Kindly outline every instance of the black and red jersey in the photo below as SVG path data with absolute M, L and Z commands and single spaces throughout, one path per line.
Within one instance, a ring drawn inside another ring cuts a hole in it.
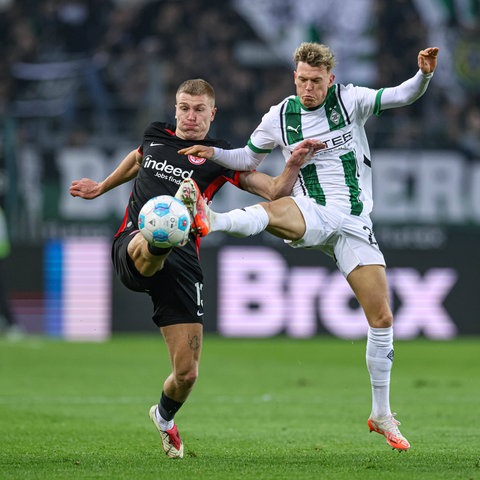
M 227 149 L 231 148 L 230 144 L 222 140 L 207 138 L 203 140 L 183 140 L 175 135 L 175 126 L 155 121 L 147 127 L 144 133 L 143 142 L 139 149 L 143 156 L 142 165 L 135 179 L 123 222 L 116 235 L 126 231 L 138 230 L 138 216 L 142 207 L 150 198 L 161 195 L 169 195 L 174 196 L 183 180 L 189 177 L 194 179 L 203 195 L 210 201 L 222 185 L 227 181 L 239 187 L 239 178 L 240 172 L 226 168 L 206 159 L 178 154 L 178 150 L 197 144 Z M 188 246 L 194 247 L 194 237 Z

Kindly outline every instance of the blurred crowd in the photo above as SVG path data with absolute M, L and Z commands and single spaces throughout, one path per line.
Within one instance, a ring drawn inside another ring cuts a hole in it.
M 147 124 L 154 119 L 173 120 L 174 93 L 179 83 L 187 78 L 204 77 L 216 88 L 218 113 L 212 134 L 229 139 L 234 146 L 243 145 L 268 107 L 294 92 L 291 59 L 282 57 L 262 31 L 262 26 L 254 26 L 238 7 L 243 2 L 232 0 L 0 0 L 0 117 L 15 119 L 23 139 L 34 142 L 111 142 L 113 135 L 136 142 Z M 440 69 L 425 98 L 411 107 L 390 112 L 369 125 L 372 146 L 378 148 L 449 148 L 462 150 L 469 158 L 480 159 L 480 51 L 478 2 L 430 0 L 362 0 L 354 5 L 368 5 L 372 13 L 365 20 L 369 41 L 368 60 L 372 81 L 364 86 L 377 87 L 396 85 L 416 72 L 416 55 L 421 48 L 441 42 Z M 317 39 L 342 50 L 342 29 L 329 21 L 330 31 L 319 21 L 305 26 L 304 40 Z M 301 6 L 308 16 L 308 7 L 316 2 L 283 0 L 272 2 L 258 0 L 258 7 L 271 5 L 285 17 Z M 342 76 L 337 75 L 337 82 L 355 83 L 355 69 L 348 70 L 350 63 L 339 58 Z M 439 24 L 434 22 L 441 8 L 446 9 L 441 16 L 443 37 L 438 36 Z M 470 13 L 461 10 L 466 3 L 477 5 Z M 297 45 L 290 44 L 290 56 Z M 270 22 L 263 19 L 264 31 Z

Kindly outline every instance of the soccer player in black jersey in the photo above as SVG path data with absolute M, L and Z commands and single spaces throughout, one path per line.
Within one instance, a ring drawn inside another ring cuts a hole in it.
M 140 209 L 150 198 L 160 195 L 175 195 L 183 180 L 193 177 L 206 199 L 210 200 L 224 183 L 229 182 L 237 187 L 271 200 L 290 194 L 300 168 L 311 153 L 323 146 L 318 141 L 307 140 L 296 148 L 280 176 L 272 177 L 260 172 L 245 172 L 235 171 L 198 157 L 177 154 L 178 150 L 200 143 L 206 146 L 229 148 L 229 143 L 207 137 L 216 113 L 214 88 L 202 78 L 184 81 L 177 90 L 175 111 L 176 126 L 155 122 L 146 128 L 141 146 L 129 153 L 109 176 L 100 182 L 85 178 L 73 181 L 70 188 L 71 195 L 87 199 L 93 199 L 130 180 L 135 179 L 124 219 L 113 241 L 112 258 L 116 272 L 125 286 L 132 290 L 147 293 L 153 302 L 153 320 L 160 329 L 168 349 L 173 372 L 164 381 L 160 402 L 150 408 L 150 417 L 161 435 L 163 448 L 168 457 L 183 457 L 183 444 L 173 417 L 187 399 L 197 379 L 203 334 L 203 276 L 198 257 L 199 237 L 192 235 L 189 242 L 182 248 L 162 249 L 149 245 L 139 231 L 138 216 Z

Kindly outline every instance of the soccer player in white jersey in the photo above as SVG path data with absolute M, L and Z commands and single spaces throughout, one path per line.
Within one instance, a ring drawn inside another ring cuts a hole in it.
M 368 324 L 366 360 L 372 386 L 372 408 L 368 423 L 369 429 L 385 436 L 387 443 L 396 450 L 407 451 L 411 445 L 398 429 L 399 424 L 390 408 L 390 377 L 393 360 L 393 318 L 390 306 L 384 258 L 375 239 L 370 214 L 373 205 L 372 194 L 371 156 L 364 126 L 368 118 L 387 109 L 409 105 L 423 95 L 436 68 L 438 48 L 428 48 L 418 53 L 418 73 L 398 86 L 376 90 L 359 86 L 335 84 L 333 70 L 335 62 L 333 53 L 327 46 L 315 43 L 302 43 L 294 53 L 296 94 L 286 98 L 267 112 L 243 149 L 227 150 L 196 145 L 178 152 L 208 158 L 221 165 L 238 170 L 254 170 L 275 147 L 279 146 L 286 160 L 294 149 L 303 139 L 317 139 L 325 144 L 325 148 L 317 150 L 302 168 L 292 192 L 292 196 L 223 213 L 213 212 L 203 200 L 193 181 L 187 180 L 183 187 L 185 201 L 190 204 L 198 222 L 202 219 L 205 225 L 203 232 L 223 231 L 236 236 L 251 236 L 265 230 L 283 239 L 292 247 L 316 248 L 331 256 L 350 285 L 365 314 Z

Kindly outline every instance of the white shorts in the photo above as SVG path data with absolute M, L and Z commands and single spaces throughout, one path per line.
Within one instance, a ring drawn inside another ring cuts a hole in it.
M 386 265 L 384 257 L 377 244 L 373 231 L 372 223 L 369 216 L 356 216 L 344 213 L 335 207 L 328 207 L 317 204 L 314 200 L 308 197 L 292 197 L 303 214 L 306 224 L 306 231 L 303 237 L 296 241 L 286 241 L 291 247 L 319 249 L 334 259 L 341 273 L 346 277 L 355 268 L 360 265 Z

